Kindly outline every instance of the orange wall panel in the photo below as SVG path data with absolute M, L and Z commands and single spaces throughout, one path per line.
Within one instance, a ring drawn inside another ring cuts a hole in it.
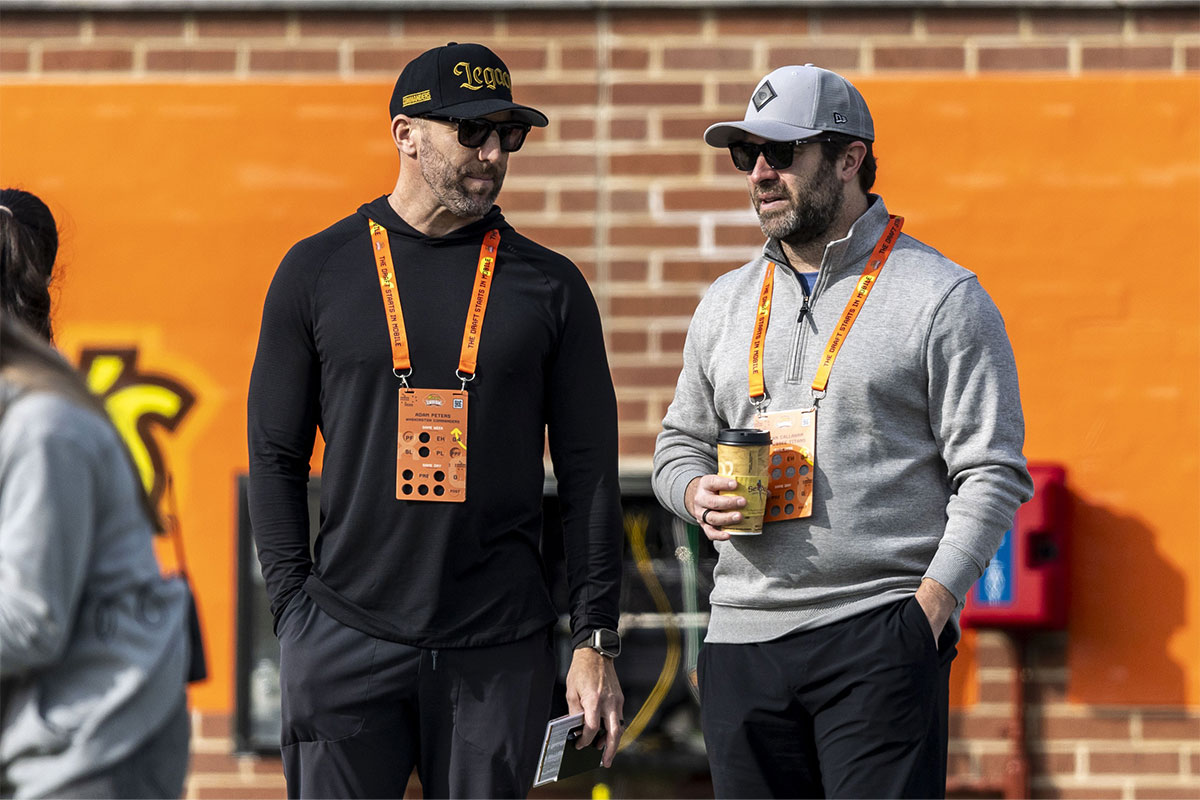
M 63 231 L 56 299 L 59 346 L 74 360 L 81 347 L 139 345 L 139 369 L 169 375 L 189 386 L 198 397 L 193 410 L 173 435 L 159 437 L 175 479 L 192 578 L 197 586 L 206 630 L 210 679 L 193 690 L 193 703 L 202 709 L 231 709 L 235 610 L 236 476 L 247 471 L 245 398 L 264 296 L 275 267 L 292 243 L 352 211 L 364 200 L 390 191 L 395 179 L 395 156 L 388 137 L 387 90 L 378 86 L 7 86 L 0 89 L 0 185 L 25 187 L 48 201 Z
M 1087 702 L 1200 703 L 1200 626 L 1200 464 L 1200 81 L 1114 76 L 1095 80 L 920 81 L 902 87 L 890 82 L 863 88 L 876 109 L 881 98 L 904 113 L 877 112 L 881 190 L 893 210 L 910 215 L 909 231 L 977 272 L 1005 315 L 1020 370 L 1029 459 L 1065 462 L 1074 499 L 1074 545 L 1069 660 L 1071 698 Z
M 1069 699 L 1082 703 L 1200 704 L 1200 422 L 1200 80 L 1115 74 L 1087 79 L 875 77 L 858 81 L 876 116 L 879 189 L 910 231 L 977 273 L 1005 315 L 1020 369 L 1031 459 L 1063 462 L 1073 496 L 1075 552 L 1069 649 Z M 232 708 L 236 475 L 246 470 L 244 399 L 264 294 L 275 266 L 290 245 L 392 188 L 395 169 L 386 109 L 391 83 L 288 83 L 273 84 L 172 84 L 0 85 L 0 184 L 24 186 L 48 200 L 64 230 L 57 318 L 60 346 L 74 359 L 82 347 L 137 345 L 143 373 L 171 375 L 196 394 L 195 406 L 174 432 L 157 438 L 176 480 L 193 576 L 200 588 L 213 677 L 193 691 L 195 706 L 218 711 Z M 537 211 L 509 215 L 520 228 L 545 223 Z M 730 169 L 697 186 L 737 187 Z M 530 154 L 553 152 L 533 134 Z M 513 159 L 509 175 L 520 177 L 521 153 Z M 707 159 L 709 151 L 697 141 L 692 152 Z

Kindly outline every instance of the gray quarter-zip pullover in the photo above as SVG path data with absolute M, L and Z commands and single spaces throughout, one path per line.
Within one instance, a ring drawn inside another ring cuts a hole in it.
M 653 484 L 659 500 L 677 515 L 693 522 L 684 505 L 684 492 L 691 479 L 716 472 L 715 441 L 720 427 L 753 427 L 755 412 L 748 397 L 748 352 L 764 270 L 775 269 L 774 296 L 763 356 L 769 411 L 818 407 L 813 512 L 810 518 L 767 523 L 763 533 L 715 543 L 719 555 L 707 642 L 759 642 L 838 621 L 913 594 L 924 576 L 935 579 L 962 600 L 997 549 L 1018 508 L 1033 492 L 1022 452 L 1024 429 L 1014 358 L 1000 313 L 974 275 L 910 236 L 902 234 L 837 357 L 824 398 L 816 398 L 812 386 L 818 360 L 889 217 L 882 199 L 872 194 L 870 206 L 844 239 L 829 243 L 805 314 L 803 286 L 795 272 L 763 255 L 716 280 L 701 301 L 689 326 L 681 375 L 655 448 Z

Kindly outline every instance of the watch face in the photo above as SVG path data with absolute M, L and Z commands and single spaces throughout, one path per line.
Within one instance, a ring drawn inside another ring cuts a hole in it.
M 619 634 L 615 631 L 608 629 L 597 629 L 594 633 L 594 642 L 602 652 L 609 653 L 615 656 L 620 653 L 621 647 L 621 640 Z

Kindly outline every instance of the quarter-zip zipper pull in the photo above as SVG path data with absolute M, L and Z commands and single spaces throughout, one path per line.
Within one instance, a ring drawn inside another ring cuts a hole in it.
M 811 310 L 809 303 L 809 295 L 804 292 L 803 297 L 802 305 L 799 311 L 797 321 L 802 322 L 806 314 L 811 318 L 812 317 Z

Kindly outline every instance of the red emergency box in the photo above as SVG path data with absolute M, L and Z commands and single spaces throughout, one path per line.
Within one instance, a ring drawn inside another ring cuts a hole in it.
M 1052 464 L 1032 464 L 1028 466 L 1034 485 L 1034 497 L 1019 508 L 1012 527 L 1006 534 L 998 552 L 969 593 L 961 617 L 962 625 L 970 627 L 1057 630 L 1066 628 L 1069 594 L 1069 510 L 1064 467 Z

